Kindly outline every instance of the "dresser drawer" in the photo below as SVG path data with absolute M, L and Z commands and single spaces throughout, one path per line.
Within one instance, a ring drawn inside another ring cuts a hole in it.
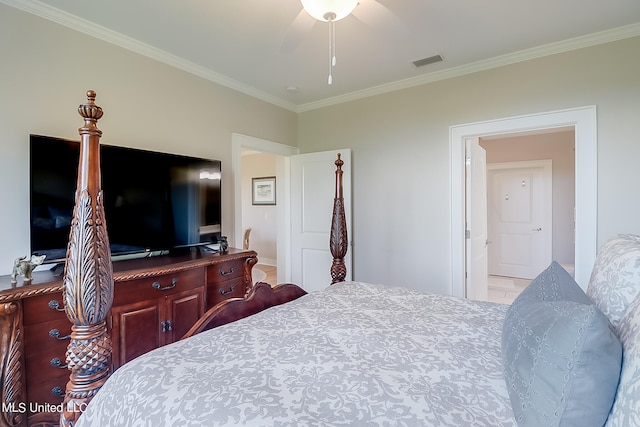
M 145 278 L 126 281 L 115 283 L 113 307 L 134 302 L 147 300 L 173 294 L 203 286 L 205 281 L 204 276 L 204 268 L 196 268 L 187 270 Z
M 41 323 L 29 325 L 25 326 L 24 352 L 27 358 L 34 354 L 39 354 L 43 353 L 47 354 L 54 352 L 62 354 L 63 356 L 70 341 L 71 324 L 67 318 Z
M 27 383 L 33 385 L 41 383 L 53 378 L 65 377 L 66 379 L 61 386 L 64 386 L 69 377 L 70 373 L 66 366 L 66 347 L 60 351 L 50 351 L 31 354 L 25 358 L 25 366 L 27 373 Z
M 44 376 L 41 377 L 42 381 L 37 382 L 37 378 L 28 378 L 27 383 L 27 401 L 36 404 L 43 404 L 48 403 L 54 405 L 58 405 L 63 402 L 66 385 L 69 380 L 69 372 L 67 371 L 65 375 L 44 378 Z
M 241 278 L 237 278 L 218 283 L 212 283 L 207 286 L 207 293 L 206 298 L 207 306 L 207 310 L 220 302 L 230 298 L 241 298 L 245 297 L 246 289 L 244 282 Z
M 67 319 L 64 309 L 63 297 L 62 292 L 56 293 L 45 294 L 33 297 L 25 298 L 23 301 L 23 309 L 24 313 L 23 324 L 27 325 L 40 323 L 55 320 Z
M 237 259 L 218 263 L 207 268 L 207 283 L 208 285 L 222 282 L 237 278 L 243 278 L 245 259 Z

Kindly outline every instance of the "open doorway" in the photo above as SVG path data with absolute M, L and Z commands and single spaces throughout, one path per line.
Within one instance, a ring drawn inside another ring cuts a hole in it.
M 265 235 L 269 235 L 268 240 L 275 240 L 275 253 L 269 249 L 261 255 L 258 250 L 259 263 L 265 264 L 261 271 L 264 272 L 264 280 L 262 274 L 259 278 L 265 281 L 272 280 L 273 284 L 286 282 L 290 281 L 290 268 L 287 263 L 290 258 L 287 253 L 290 249 L 290 229 L 286 226 L 289 221 L 289 173 L 286 164 L 290 156 L 298 154 L 298 148 L 250 136 L 233 133 L 232 138 L 232 161 L 234 205 L 234 238 L 231 243 L 237 247 L 243 247 L 246 229 L 252 227 L 249 237 L 250 249 L 255 249 L 261 236 L 250 224 L 254 219 L 264 225 L 265 221 L 276 227 L 274 232 L 268 232 L 264 230 Z M 273 166 L 269 166 L 269 176 L 275 176 L 275 186 L 276 204 L 266 211 L 252 208 L 252 177 L 263 177 L 267 171 L 254 166 L 251 156 L 256 156 L 253 160 L 259 159 L 263 156 L 273 162 Z M 274 268 L 268 268 L 272 263 Z
M 299 148 L 238 134 L 232 134 L 232 162 L 234 213 L 232 245 L 242 245 L 244 234 L 243 224 L 242 157 L 243 150 L 274 154 L 276 159 L 277 271 L 277 283 L 298 283 L 306 290 L 314 290 L 328 285 L 331 280 L 330 270 L 331 256 L 329 245 L 331 223 L 325 219 L 324 212 L 330 212 L 336 187 L 333 177 L 335 173 L 335 162 L 338 154 L 342 154 L 344 191 L 343 198 L 347 229 L 351 229 L 351 150 L 347 149 L 299 154 Z M 351 249 L 344 258 L 347 269 L 347 280 L 351 280 Z
M 277 182 L 277 163 L 280 156 L 245 148 L 241 150 L 241 187 L 242 211 L 240 227 L 243 231 L 242 248 L 257 251 L 259 263 L 253 269 L 253 277 L 254 283 L 261 281 L 273 284 L 277 284 L 277 232 L 278 228 L 277 205 L 277 190 L 271 185 Z M 261 198 L 261 192 L 266 194 Z
M 452 211 L 451 234 L 451 273 L 452 295 L 465 296 L 471 283 L 467 283 L 466 248 L 465 163 L 465 143 L 470 138 L 482 138 L 491 136 L 572 128 L 575 130 L 575 239 L 574 243 L 575 277 L 579 285 L 586 289 L 591 269 L 596 255 L 597 155 L 596 106 L 578 108 L 507 118 L 450 127 L 451 156 L 451 203 Z
M 573 275 L 575 260 L 575 131 L 573 127 L 540 131 L 482 137 L 479 143 L 486 153 L 487 174 L 488 260 L 488 301 L 509 303 L 554 259 Z

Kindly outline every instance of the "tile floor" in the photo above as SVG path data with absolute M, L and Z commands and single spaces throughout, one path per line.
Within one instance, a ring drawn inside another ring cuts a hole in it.
M 530 279 L 523 279 L 498 276 L 489 276 L 488 283 L 488 300 L 494 302 L 510 304 L 531 281 Z

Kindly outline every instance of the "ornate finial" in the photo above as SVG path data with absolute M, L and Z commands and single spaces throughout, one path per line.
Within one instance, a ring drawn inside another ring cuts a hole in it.
M 336 167 L 336 171 L 335 172 L 336 176 L 335 189 L 335 198 L 343 198 L 342 181 L 342 173 L 343 175 L 342 166 L 344 165 L 344 161 L 341 160 L 341 153 L 337 153 L 337 159 L 334 163 Z
M 101 118 L 103 114 L 103 109 L 95 104 L 96 92 L 92 90 L 88 90 L 86 94 L 87 96 L 87 104 L 82 104 L 78 107 L 78 111 L 81 116 L 85 119 L 85 125 L 92 124 L 95 128 L 95 122 Z

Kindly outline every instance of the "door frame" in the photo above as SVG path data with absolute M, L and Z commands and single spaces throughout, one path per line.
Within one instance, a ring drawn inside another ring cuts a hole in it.
M 526 115 L 452 126 L 449 131 L 450 147 L 451 220 L 450 225 L 451 247 L 451 295 L 463 297 L 465 293 L 465 277 L 466 273 L 465 258 L 465 138 L 486 136 L 559 128 L 573 126 L 575 130 L 575 181 L 576 189 L 575 212 L 575 280 L 582 288 L 586 289 L 597 251 L 597 125 L 596 105 Z
M 232 225 L 233 235 L 232 246 L 237 247 L 243 242 L 242 217 L 242 171 L 241 162 L 242 150 L 247 149 L 275 155 L 280 157 L 276 160 L 276 194 L 278 194 L 278 202 L 276 206 L 277 226 L 276 240 L 277 244 L 277 283 L 291 282 L 291 235 L 289 226 L 290 220 L 290 178 L 289 157 L 299 154 L 299 148 L 292 146 L 237 133 L 232 133 L 231 163 L 233 201 L 233 221 Z

